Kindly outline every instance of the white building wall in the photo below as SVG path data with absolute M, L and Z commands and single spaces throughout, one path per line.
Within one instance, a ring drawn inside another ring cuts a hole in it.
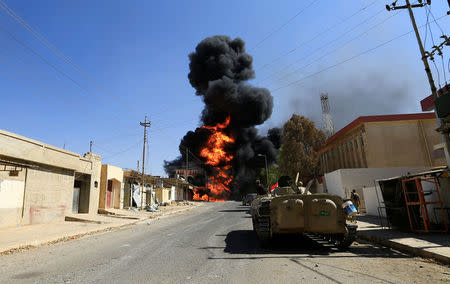
M 343 197 L 344 197 L 345 193 L 343 189 L 342 179 L 341 172 L 343 170 L 337 170 L 332 172 L 331 172 L 324 175 L 326 187 L 326 192 L 337 195 Z
M 175 186 L 171 186 L 171 188 L 170 201 L 175 201 L 176 199 L 176 188 Z
M 378 216 L 378 201 L 376 197 L 375 186 L 374 180 L 382 179 L 416 173 L 424 171 L 429 168 L 363 168 L 341 169 L 328 173 L 324 175 L 327 192 L 330 193 L 335 194 L 343 198 L 350 198 L 350 193 L 354 188 L 361 196 L 362 202 L 361 207 L 366 209 L 367 214 L 371 215 Z M 381 193 L 377 184 L 379 196 L 381 206 L 384 206 Z

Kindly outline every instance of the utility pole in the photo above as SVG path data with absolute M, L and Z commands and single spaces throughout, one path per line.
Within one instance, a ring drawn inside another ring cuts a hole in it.
M 422 0 L 419 0 L 419 4 L 415 4 L 411 5 L 409 0 L 405 0 L 406 4 L 407 5 L 399 6 L 396 5 L 396 1 L 390 5 L 386 5 L 386 10 L 408 9 L 409 15 L 413 26 L 420 51 L 422 57 L 421 58 L 423 62 L 430 86 L 434 102 L 438 97 L 437 90 L 435 84 L 430 67 L 429 68 L 428 59 L 429 53 L 425 51 L 415 19 L 412 9 L 418 7 L 423 7 L 426 5 L 431 5 L 431 0 L 427 0 L 424 4 Z M 447 163 L 447 165 L 450 169 L 450 164 L 449 145 L 450 143 L 448 135 L 444 134 L 441 134 L 444 146 L 444 150 Z M 442 126 L 444 123 L 438 116 L 437 111 L 435 112 L 438 123 L 438 126 Z
M 91 139 L 90 144 L 90 148 L 89 152 L 92 153 L 92 150 L 93 142 Z
M 140 167 L 139 164 L 139 160 L 137 160 L 137 170 L 138 172 Z
M 143 199 L 144 190 L 145 184 L 144 185 L 145 169 L 145 152 L 147 140 L 147 127 L 150 127 L 151 123 L 150 121 L 147 121 L 147 116 L 145 116 L 145 118 L 144 122 L 140 122 L 140 126 L 143 126 L 144 128 L 144 133 L 143 150 L 142 167 L 142 171 L 141 190 L 141 209 L 143 209 L 144 208 Z

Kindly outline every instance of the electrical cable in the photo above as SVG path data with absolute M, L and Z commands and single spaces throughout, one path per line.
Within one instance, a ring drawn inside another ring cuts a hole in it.
M 96 82 L 94 78 L 93 78 L 88 74 L 82 70 L 69 58 L 65 55 L 58 49 L 40 34 L 36 31 L 24 20 L 18 15 L 10 8 L 6 4 L 4 1 L 0 0 L 0 7 L 17 22 L 30 32 L 43 44 L 48 48 L 56 55 L 81 74 L 89 81 L 101 89 L 107 95 L 112 97 L 122 103 L 120 104 L 127 106 L 134 114 L 134 109 L 130 106 L 123 102 L 121 98 L 109 92 L 102 86 Z
M 113 153 L 112 155 L 104 157 L 103 160 L 111 160 L 112 157 L 115 157 L 129 151 L 133 149 L 137 146 L 140 145 L 141 142 L 143 142 L 143 138 L 139 140 L 138 143 L 134 144 L 131 146 L 121 151 Z
M 427 9 L 424 9 L 426 17 L 426 23 L 428 27 L 429 25 L 429 13 Z M 423 44 L 425 47 L 426 49 L 426 44 L 428 33 L 428 28 L 426 28 L 425 31 L 424 44 Z
M 4 52 L 3 55 L 6 58 L 16 66 L 21 66 L 22 72 L 27 74 L 35 78 L 41 82 L 41 84 L 46 85 L 44 86 L 49 87 L 52 89 L 57 93 L 65 93 L 70 94 L 70 92 L 64 91 L 60 91 L 54 86 L 54 82 L 46 78 L 39 72 L 35 71 L 27 64 L 22 60 L 20 59 L 15 55 L 11 53 L 7 54 L 6 56 Z M 103 113 L 99 113 L 100 115 L 109 120 L 114 117 L 118 118 L 118 116 L 111 115 L 107 115 Z M 83 108 L 79 109 L 79 110 L 87 115 L 91 115 L 93 113 L 89 113 Z M 0 45 L 0 49 L 2 49 L 5 51 L 8 50 L 4 48 L 4 45 Z M 79 94 L 83 96 L 89 98 L 81 93 Z M 72 107 L 73 106 L 69 105 L 68 106 L 72 108 Z M 2 42 L 3 40 L 4 39 L 0 39 Z
M 440 55 L 442 64 L 443 72 L 443 74 L 445 85 L 447 85 L 446 71 L 445 68 L 444 59 L 443 55 Z
M 308 5 L 304 7 L 297 13 L 292 17 L 289 19 L 279 27 L 270 33 L 256 44 L 256 45 L 252 47 L 249 51 L 254 50 L 257 48 L 264 42 L 274 34 L 278 32 L 306 10 L 311 6 L 319 1 L 320 0 L 313 0 L 315 1 L 311 1 Z
M 432 13 L 431 9 L 432 8 L 427 5 L 424 6 L 426 10 L 427 8 L 432 17 L 434 21 L 440 30 L 442 35 L 446 35 L 445 34 L 443 30 L 439 24 L 436 20 L 433 13 Z
M 369 32 L 370 31 L 380 25 L 384 23 L 388 20 L 399 14 L 401 12 L 397 12 L 377 23 L 361 33 L 349 40 L 340 45 L 334 49 L 326 53 L 307 64 L 292 71 L 280 77 L 276 78 L 277 80 L 281 80 L 292 74 L 294 74 L 306 68 L 319 61 L 325 57 L 334 53 L 341 49 L 341 48 L 358 39 Z
M 296 46 L 291 50 L 279 56 L 270 62 L 262 65 L 261 69 L 263 69 L 271 65 L 282 58 L 294 52 L 300 48 L 301 47 L 306 45 L 319 37 L 324 34 L 334 29 L 347 21 L 374 4 L 378 1 L 376 0 L 375 0 L 357 11 L 349 16 L 345 18 L 336 24 L 329 26 L 328 28 L 317 34 L 313 37 L 303 42 Z
M 372 48 L 366 50 L 348 58 L 339 62 L 322 69 L 318 71 L 303 77 L 290 83 L 272 90 L 269 91 L 274 92 L 275 92 L 281 89 L 283 89 L 292 85 L 294 85 L 304 80 L 324 72 L 328 70 L 343 64 L 361 56 L 388 44 L 413 32 L 413 30 L 411 30 L 407 32 L 390 39 Z M 434 20 L 437 21 L 443 18 L 448 15 L 444 15 Z M 426 24 L 423 25 L 418 28 L 420 28 L 426 26 Z
M 282 68 L 278 71 L 272 73 L 254 84 L 259 84 L 263 82 L 272 77 L 273 77 L 294 65 L 308 58 L 319 51 L 327 47 L 331 44 L 339 40 L 357 28 L 361 25 L 371 20 L 377 16 L 384 11 L 384 9 L 377 12 L 377 13 L 353 26 L 349 29 L 345 31 L 338 36 L 317 48 L 312 52 L 303 57 L 296 60 Z M 373 26 L 359 35 L 355 38 L 351 40 L 346 42 L 338 47 L 332 52 L 336 51 L 350 42 L 358 38 L 366 33 L 375 27 L 383 23 L 396 15 L 391 15 L 379 23 Z M 279 80 L 297 71 L 297 70 L 290 72 L 279 78 L 276 79 Z
M 105 101 L 104 99 L 100 97 L 94 93 L 90 92 L 79 83 L 66 73 L 61 70 L 38 53 L 22 41 L 17 38 L 11 33 L 7 30 L 4 27 L 0 26 L 0 31 L 4 32 L 6 34 L 13 40 L 37 57 L 47 65 L 64 77 L 72 82 L 82 90 L 87 93 L 89 93 L 101 101 Z M 88 98 L 89 96 L 84 95 Z M 106 101 L 108 103 L 111 101 Z
M 100 127 L 104 127 L 105 126 L 100 124 L 95 120 L 88 120 L 84 117 L 83 116 L 79 116 L 79 112 L 75 112 L 73 109 L 73 106 L 64 101 L 57 100 L 53 99 L 47 95 L 43 95 L 42 93 L 38 92 L 27 86 L 27 84 L 23 84 L 23 80 L 21 83 L 21 80 L 16 77 L 12 76 L 9 74 L 12 68 L 11 69 L 12 66 L 7 64 L 1 63 L 4 65 L 8 67 L 8 72 L 3 70 L 4 73 L 11 78 L 20 84 L 20 85 L 25 87 L 31 90 L 31 93 L 43 98 L 51 103 L 56 103 L 52 101 L 54 100 L 60 105 L 65 106 L 69 109 L 66 110 L 73 116 L 78 119 L 84 120 L 86 122 L 90 124 L 95 124 Z
M 438 81 L 439 89 L 441 89 L 441 85 L 440 74 L 435 62 L 434 58 L 433 60 L 431 60 L 434 66 L 438 77 Z

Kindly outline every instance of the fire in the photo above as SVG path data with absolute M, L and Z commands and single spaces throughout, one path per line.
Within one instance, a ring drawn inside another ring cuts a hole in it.
M 228 116 L 225 122 L 212 126 L 202 126 L 202 128 L 210 130 L 211 134 L 204 148 L 200 152 L 200 156 L 206 159 L 205 163 L 214 167 L 216 171 L 216 176 L 209 176 L 205 187 L 197 188 L 194 193 L 194 200 L 215 201 L 223 201 L 227 200 L 231 193 L 230 189 L 233 176 L 228 173 L 231 168 L 232 155 L 225 150 L 226 146 L 235 142 L 234 138 L 226 134 L 225 130 L 228 126 L 230 122 L 230 117 Z

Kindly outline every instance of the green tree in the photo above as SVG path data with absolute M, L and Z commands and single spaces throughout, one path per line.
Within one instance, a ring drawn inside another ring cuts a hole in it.
M 268 173 L 269 187 L 277 183 L 278 179 L 281 175 L 281 173 L 278 165 L 274 164 L 268 168 Z M 265 185 L 266 185 L 266 178 L 267 180 L 266 174 L 266 170 L 264 167 L 260 172 L 258 176 L 259 180 Z
M 283 129 L 282 146 L 279 155 L 279 161 L 280 171 L 285 175 L 289 175 L 294 179 L 298 171 L 301 180 L 305 183 L 311 179 L 320 175 L 321 175 L 318 151 L 322 148 L 325 143 L 326 137 L 325 133 L 321 130 L 316 128 L 314 122 L 303 116 L 293 114 L 291 118 L 285 123 Z

